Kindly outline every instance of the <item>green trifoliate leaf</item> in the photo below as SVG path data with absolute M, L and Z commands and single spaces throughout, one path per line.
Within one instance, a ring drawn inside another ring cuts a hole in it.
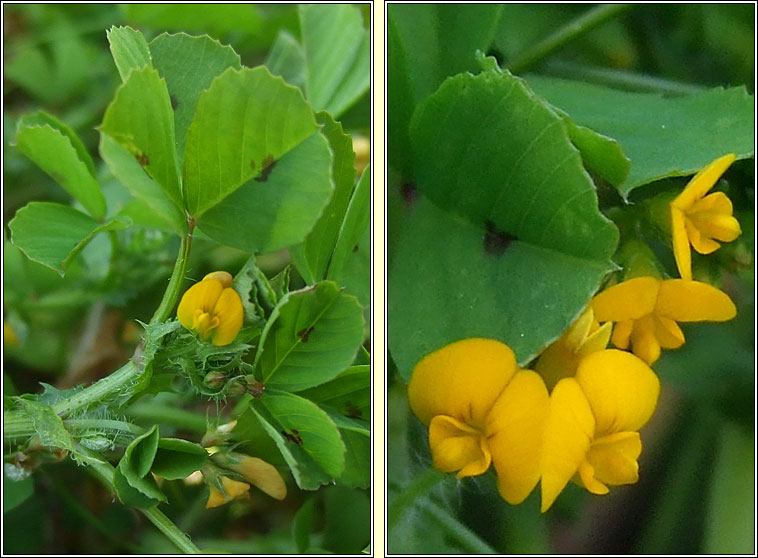
M 130 27 L 117 27 L 113 26 L 106 33 L 112 55 L 120 75 L 122 81 L 126 81 L 128 75 L 131 70 L 140 68 L 151 65 L 151 54 L 147 42 L 141 32 Z
M 63 276 L 70 263 L 98 232 L 128 228 L 131 223 L 126 216 L 100 223 L 89 216 L 69 206 L 48 202 L 31 202 L 18 211 L 9 225 L 12 233 L 12 243 L 18 247 L 31 259 L 53 269 Z

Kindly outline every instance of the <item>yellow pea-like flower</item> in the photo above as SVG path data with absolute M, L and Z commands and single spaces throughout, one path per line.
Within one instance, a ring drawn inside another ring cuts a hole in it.
M 727 294 L 709 284 L 681 279 L 662 280 L 655 277 L 637 277 L 615 285 L 596 295 L 591 304 L 596 318 L 601 322 L 616 322 L 611 338 L 614 345 L 621 349 L 627 349 L 631 345 L 633 352 L 649 364 L 654 363 L 660 356 L 661 348 L 674 349 L 683 345 L 685 338 L 677 322 L 709 321 L 724 321 L 732 319 L 736 314 L 736 307 Z
M 638 479 L 638 458 L 642 450 L 639 430 L 651 417 L 656 407 L 660 389 L 659 379 L 647 364 L 633 354 L 612 349 L 591 353 L 580 361 L 575 377 L 561 379 L 552 391 L 544 433 L 541 472 L 542 512 L 547 511 L 568 482 L 573 479 L 593 494 L 607 494 L 610 486 L 636 483 Z
M 506 345 L 493 339 L 471 338 L 452 343 L 427 355 L 414 368 L 408 388 L 409 403 L 414 413 L 429 429 L 429 441 L 434 467 L 444 472 L 456 472 L 458 478 L 484 474 L 493 463 L 497 473 L 499 493 L 508 503 L 518 504 L 528 496 L 539 480 L 542 433 L 549 402 L 547 390 L 541 377 L 533 371 L 518 369 L 513 351 Z
M 199 334 L 204 339 L 210 339 L 213 344 L 217 346 L 227 345 L 234 341 L 242 326 L 244 313 L 241 299 L 232 286 L 232 276 L 226 271 L 217 271 L 206 275 L 203 280 L 190 287 L 181 298 L 177 311 L 177 316 L 181 324 L 186 328 Z
M 209 497 L 206 504 L 206 509 L 218 507 L 227 503 L 234 499 L 245 497 L 250 489 L 250 485 L 244 482 L 237 481 L 226 476 L 219 477 L 221 488 L 211 485 L 209 489 Z
M 722 191 L 706 195 L 726 170 L 736 159 L 735 154 L 727 154 L 713 161 L 694 176 L 685 188 L 670 204 L 673 251 L 681 279 L 692 280 L 690 244 L 698 253 L 709 254 L 721 247 L 717 241 L 728 242 L 735 240 L 742 232 L 739 223 L 733 216 L 732 203 Z
M 242 475 L 249 483 L 255 486 L 270 496 L 278 500 L 282 500 L 286 497 L 287 491 L 286 485 L 281 475 L 275 467 L 262 459 L 234 452 L 228 452 L 227 468 Z

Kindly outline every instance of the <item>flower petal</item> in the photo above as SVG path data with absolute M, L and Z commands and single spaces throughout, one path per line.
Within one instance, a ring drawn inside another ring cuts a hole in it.
M 687 233 L 685 216 L 682 210 L 672 206 L 671 211 L 671 224 L 673 251 L 677 267 L 682 278 L 688 280 L 692 280 L 691 265 L 690 241 Z
M 654 328 L 655 336 L 662 348 L 669 349 L 675 349 L 681 347 L 684 343 L 685 339 L 682 330 L 675 321 L 665 317 L 656 314 L 654 317 Z
M 195 310 L 200 309 L 204 313 L 210 313 L 219 299 L 223 290 L 222 284 L 217 279 L 211 279 L 199 282 L 189 288 L 183 295 L 177 309 L 177 317 L 182 325 L 187 329 L 192 330 L 194 320 Z
M 544 382 L 538 374 L 529 370 L 518 371 L 493 406 L 487 418 L 486 431 L 493 462 L 497 472 L 499 493 L 510 504 L 519 504 L 530 494 L 539 480 L 543 433 L 549 409 L 549 396 Z
M 653 311 L 660 281 L 653 277 L 638 277 L 613 286 L 603 291 L 594 297 L 591 304 L 596 318 L 601 322 L 611 321 L 616 322 L 637 319 Z
M 607 346 L 611 336 L 613 327 L 612 322 L 607 322 L 599 327 L 587 337 L 582 345 L 577 352 L 578 357 L 583 357 L 593 352 L 604 350 Z
M 455 342 L 433 352 L 422 359 L 414 368 L 408 388 L 409 405 L 415 414 L 426 425 L 437 415 L 447 415 L 475 427 L 483 426 L 486 415 L 492 405 L 516 371 L 516 363 L 514 353 L 507 345 L 491 339 L 473 338 Z
M 242 303 L 240 297 L 234 289 L 225 287 L 213 309 L 214 316 L 219 320 L 218 326 L 213 331 L 213 336 L 212 343 L 217 346 L 223 346 L 231 343 L 236 337 L 242 327 L 244 314 Z
M 444 415 L 437 415 L 431 420 L 429 428 L 429 442 L 432 455 L 433 465 L 438 470 L 448 473 L 458 471 L 458 478 L 483 474 L 489 468 L 491 461 L 491 456 L 486 444 L 482 443 L 483 437 L 481 432 L 451 417 Z
M 541 512 L 547 511 L 568 482 L 574 475 L 584 460 L 591 443 L 595 428 L 595 422 L 590 405 L 578 382 L 573 378 L 564 378 L 556 385 L 550 397 L 549 410 L 544 430 L 541 484 Z
M 672 203 L 674 206 L 685 210 L 689 208 L 699 199 L 703 197 L 713 186 L 730 165 L 735 161 L 736 157 L 734 154 L 727 154 L 713 161 L 696 174 L 681 193 L 676 197 Z
M 599 437 L 618 432 L 639 430 L 649 419 L 655 409 L 660 389 L 660 382 L 651 368 L 633 354 L 612 349 L 590 354 L 581 362 L 577 371 L 576 380 L 586 396 L 596 421 L 595 436 Z
M 230 501 L 230 498 L 226 497 L 222 494 L 220 490 L 214 486 L 209 486 L 209 496 L 205 507 L 208 509 L 218 507 Z
M 709 212 L 726 215 L 732 215 L 733 211 L 733 206 L 731 201 L 724 192 L 714 192 L 696 201 L 690 209 L 690 213 Z
M 275 499 L 281 500 L 285 498 L 287 493 L 286 485 L 281 475 L 275 467 L 259 458 L 247 456 L 240 454 L 231 454 L 236 456 L 238 460 L 238 464 L 233 464 L 229 468 L 242 475 L 247 481 Z
M 612 335 L 613 345 L 620 349 L 627 349 L 629 345 L 632 332 L 634 328 L 634 320 L 627 320 L 616 323 Z
M 704 321 L 725 321 L 736 317 L 736 307 L 727 294 L 707 283 L 677 279 L 663 281 L 661 286 L 655 312 L 660 315 L 679 322 Z
M 631 338 L 632 349 L 635 354 L 649 364 L 654 363 L 660 357 L 661 347 L 655 335 L 653 316 L 654 315 L 650 314 L 634 322 L 634 327 Z
M 719 244 L 701 233 L 701 232 L 695 225 L 687 215 L 685 218 L 685 226 L 689 240 L 695 250 L 701 254 L 710 254 L 717 250 L 720 246 Z
M 619 432 L 594 441 L 587 455 L 588 462 L 593 466 L 596 479 L 605 484 L 613 486 L 636 483 L 638 479 L 638 465 L 637 460 L 642 450 L 641 440 L 638 432 Z
M 231 499 L 237 498 L 249 491 L 250 485 L 244 482 L 234 480 L 225 476 L 221 476 L 221 483 L 226 494 Z
M 232 286 L 233 278 L 231 274 L 225 271 L 216 271 L 208 274 L 203 277 L 203 281 L 210 279 L 214 279 L 219 281 L 225 289 Z
M 578 474 L 580 480 L 580 484 L 584 486 L 591 494 L 602 495 L 609 493 L 609 488 L 597 479 L 595 469 L 591 463 L 586 459 L 579 465 Z
M 730 242 L 736 239 L 741 233 L 741 228 L 737 219 L 730 215 L 719 214 L 708 212 L 694 212 L 688 215 L 694 226 L 706 237 L 713 238 L 722 242 Z

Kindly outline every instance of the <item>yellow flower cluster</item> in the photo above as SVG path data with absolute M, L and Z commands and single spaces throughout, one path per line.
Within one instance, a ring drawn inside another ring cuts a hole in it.
M 728 199 L 722 192 L 704 196 L 735 158 L 729 154 L 716 160 L 696 175 L 684 191 L 671 204 L 673 248 L 682 279 L 663 279 L 651 276 L 634 277 L 598 293 L 587 308 L 559 339 L 546 348 L 534 364 L 535 371 L 519 369 L 511 348 L 493 339 L 472 338 L 454 342 L 429 354 L 414 367 L 407 391 L 412 412 L 428 427 L 433 467 L 461 478 L 485 473 L 492 463 L 496 470 L 499 493 L 510 504 L 520 504 L 540 483 L 543 512 L 548 510 L 570 479 L 594 494 L 608 494 L 608 487 L 635 483 L 638 479 L 638 459 L 643 448 L 639 432 L 652 416 L 658 401 L 660 382 L 651 367 L 663 350 L 681 347 L 686 339 L 677 322 L 732 320 L 737 309 L 727 294 L 708 284 L 691 280 L 689 243 L 699 252 L 708 254 L 720 246 L 714 241 L 733 241 L 741 232 Z M 606 348 L 610 340 L 620 350 Z

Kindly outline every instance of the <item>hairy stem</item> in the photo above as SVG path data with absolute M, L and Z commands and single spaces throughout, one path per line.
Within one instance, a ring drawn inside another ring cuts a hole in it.
M 431 468 L 417 477 L 408 485 L 403 487 L 399 495 L 389 504 L 387 514 L 387 528 L 389 532 L 415 503 L 420 498 L 427 494 L 431 489 L 447 477 L 447 475 L 435 469 Z
M 627 4 L 609 4 L 595 7 L 579 17 L 569 22 L 541 41 L 514 58 L 508 66 L 512 74 L 520 74 L 531 68 L 551 54 L 573 40 L 601 24 L 615 17 L 632 6 Z

